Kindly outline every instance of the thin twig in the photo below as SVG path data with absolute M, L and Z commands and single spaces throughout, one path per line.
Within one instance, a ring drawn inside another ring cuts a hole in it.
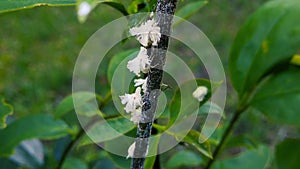
M 224 133 L 222 136 L 221 140 L 217 147 L 216 148 L 213 153 L 213 159 L 210 159 L 207 164 L 205 168 L 205 169 L 209 169 L 216 160 L 217 156 L 219 155 L 220 151 L 226 140 L 230 134 L 232 132 L 233 128 L 239 119 L 241 115 L 248 107 L 249 106 L 246 106 L 239 108 L 235 111 L 234 115 Z
M 57 165 L 56 169 L 61 169 L 69 153 L 73 148 L 75 144 L 85 133 L 83 129 L 84 128 L 81 128 L 77 135 L 75 137 L 68 145 L 64 151 L 62 155 L 60 160 L 59 161 L 58 165 Z
M 57 166 L 56 169 L 61 169 L 68 155 L 72 150 L 73 148 L 76 144 L 79 139 L 85 134 L 86 134 L 84 129 L 82 126 L 79 131 L 75 137 L 67 146 L 62 155 L 60 160 L 59 161 Z M 111 99 L 111 93 L 108 93 L 105 97 L 99 104 L 99 109 L 101 109 L 106 105 L 108 104 Z M 93 119 L 90 121 L 89 121 L 86 127 L 89 126 L 93 125 L 97 120 Z M 108 119 L 116 117 L 114 116 L 108 116 L 110 117 L 105 117 L 105 119 Z

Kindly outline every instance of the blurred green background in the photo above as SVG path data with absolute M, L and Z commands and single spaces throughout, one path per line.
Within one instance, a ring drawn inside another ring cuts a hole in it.
M 71 93 L 71 84 L 73 67 L 81 48 L 89 37 L 102 26 L 109 22 L 122 16 L 121 14 L 110 7 L 105 5 L 100 5 L 91 14 L 87 21 L 83 24 L 79 23 L 76 16 L 76 11 L 73 6 L 67 7 L 40 7 L 32 9 L 0 14 L 0 30 L 1 34 L 0 43 L 0 93 L 6 98 L 7 102 L 14 106 L 14 115 L 19 117 L 31 113 L 52 113 L 59 102 L 66 95 Z M 266 0 L 245 1 L 241 0 L 224 1 L 220 0 L 211 0 L 204 8 L 189 19 L 194 24 L 200 28 L 209 38 L 217 50 L 227 72 L 227 60 L 231 44 L 239 28 L 246 18 Z M 229 102 L 235 102 L 230 100 L 231 95 L 229 95 Z
M 71 93 L 72 87 L 72 74 L 74 65 L 78 55 L 82 47 L 89 37 L 102 26 L 109 22 L 122 16 L 122 14 L 108 6 L 104 5 L 99 5 L 84 24 L 80 24 L 77 19 L 75 7 L 40 7 L 32 9 L 0 14 L 0 30 L 1 34 L 0 43 L 0 95 L 3 95 L 8 103 L 12 104 L 14 108 L 14 117 L 18 118 L 29 114 L 44 113 L 52 114 L 62 99 Z M 239 0 L 211 0 L 204 8 L 190 18 L 189 20 L 203 31 L 211 41 L 217 50 L 225 68 L 226 74 L 228 71 L 228 58 L 231 46 L 235 36 L 241 25 L 245 22 L 246 18 L 267 0 L 255 0 L 251 1 Z M 279 129 L 278 125 L 267 122 L 263 116 L 257 113 L 247 113 L 241 120 L 237 128 L 236 133 L 248 133 L 258 140 L 271 144 L 274 134 Z M 228 94 L 226 111 L 229 117 L 231 112 L 237 101 L 236 93 L 232 88 L 228 77 Z M 86 159 L 95 158 L 92 152 L 96 152 L 96 148 L 83 151 L 76 151 L 76 153 Z M 99 77 L 100 85 L 107 85 L 107 79 Z M 100 75 L 102 72 L 105 78 L 106 67 L 100 67 Z M 176 151 L 180 150 L 180 146 L 169 152 L 170 155 Z M 162 161 L 167 159 L 169 153 L 166 153 Z M 263 129 L 258 129 L 261 125 L 267 123 Z M 233 154 L 237 152 L 229 152 Z M 59 140 L 63 142 L 66 140 Z
M 72 92 L 72 75 L 75 62 L 81 49 L 90 36 L 104 25 L 124 15 L 109 6 L 100 4 L 91 14 L 85 23 L 80 24 L 76 15 L 76 10 L 74 6 L 64 7 L 49 7 L 45 6 L 0 14 L 0 96 L 4 96 L 5 100 L 14 107 L 14 114 L 8 118 L 8 122 L 30 114 L 53 114 L 61 101 Z M 233 41 L 239 29 L 249 16 L 268 0 L 255 0 L 251 1 L 241 0 L 212 0 L 188 20 L 194 24 L 206 34 L 216 49 L 223 63 L 227 77 L 227 83 L 228 91 L 226 107 L 226 119 L 222 121 L 214 136 L 219 137 L 228 124 L 238 100 L 235 92 L 228 77 L 228 58 Z M 243 151 L 246 147 L 257 146 L 257 143 L 267 145 L 274 150 L 277 143 L 287 136 L 291 138 L 298 138 L 300 133 L 298 128 L 273 122 L 257 111 L 251 108 L 243 115 L 235 128 L 232 136 L 225 145 L 228 149 L 220 156 L 221 160 L 232 157 Z M 125 162 L 129 165 L 131 161 L 108 153 L 95 145 L 87 147 L 73 149 L 67 159 L 66 165 L 79 161 L 75 166 L 80 166 L 80 161 L 86 162 L 94 168 L 103 168 L 103 166 L 114 166 L 110 163 L 117 161 Z M 56 165 L 67 146 L 72 140 L 72 136 L 68 136 L 52 141 L 42 141 L 45 149 L 41 148 L 45 153 L 45 167 L 51 169 Z M 119 51 L 135 48 L 138 43 L 132 38 L 126 45 L 120 44 L 110 52 L 108 56 L 100 66 L 98 79 L 96 80 L 97 92 L 104 97 L 109 86 L 106 75 L 109 60 L 111 56 Z M 196 74 L 205 77 L 205 71 L 200 62 L 191 59 L 191 51 L 182 46 L 178 47 L 175 41 L 175 47 Z M 183 150 L 194 150 L 186 145 L 180 144 L 160 156 L 160 162 L 170 168 L 173 162 L 169 161 L 172 155 Z M 9 161 L 0 157 L 0 169 L 5 166 L 4 161 Z M 180 0 L 178 8 L 182 7 L 189 0 Z M 75 119 L 75 114 L 72 114 L 71 121 Z M 269 169 L 276 164 L 268 164 Z M 196 160 L 201 161 L 197 155 Z M 111 109 L 110 105 L 105 109 Z M 292 149 L 288 146 L 287 150 Z

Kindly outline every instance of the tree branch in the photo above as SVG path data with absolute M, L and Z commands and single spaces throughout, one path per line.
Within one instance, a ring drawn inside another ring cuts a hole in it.
M 143 121 L 138 124 L 137 131 L 137 137 L 135 143 L 134 157 L 132 160 L 131 169 L 143 169 L 144 167 L 145 156 L 147 155 L 147 151 L 149 144 L 149 139 L 151 135 L 152 125 L 154 118 L 157 104 L 157 100 L 161 90 L 161 83 L 163 75 L 163 68 L 165 64 L 167 50 L 169 42 L 169 37 L 174 13 L 176 8 L 177 0 L 158 0 L 157 5 L 156 13 L 157 15 L 156 20 L 160 29 L 161 37 L 157 47 L 152 46 L 147 49 L 148 56 L 152 58 L 150 71 L 148 72 L 147 89 L 143 97 L 143 104 L 142 109 Z

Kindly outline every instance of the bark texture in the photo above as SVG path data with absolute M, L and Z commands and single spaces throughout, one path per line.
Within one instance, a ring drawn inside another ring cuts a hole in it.
M 148 55 L 152 59 L 151 66 L 149 73 L 148 72 L 147 89 L 144 94 L 143 99 L 142 113 L 144 118 L 138 125 L 137 132 L 136 144 L 134 153 L 134 157 L 139 157 L 137 158 L 133 158 L 132 161 L 131 169 L 143 169 L 144 167 L 145 158 L 149 144 L 149 139 L 151 135 L 152 125 L 154 119 L 157 102 L 160 92 L 163 74 L 163 68 L 165 64 L 167 50 L 169 42 L 169 37 L 171 30 L 172 22 L 174 13 L 176 8 L 177 0 L 158 0 L 156 10 L 156 20 L 160 29 L 161 37 L 158 46 L 151 46 L 147 48 Z

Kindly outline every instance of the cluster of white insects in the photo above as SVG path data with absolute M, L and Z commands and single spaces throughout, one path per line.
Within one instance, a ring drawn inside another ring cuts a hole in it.
M 141 45 L 140 50 L 136 58 L 128 62 L 127 67 L 131 73 L 134 73 L 137 77 L 141 77 L 141 73 L 148 73 L 150 69 L 151 60 L 147 53 L 146 47 L 150 45 L 157 46 L 161 36 L 160 32 L 160 28 L 155 21 L 153 17 L 153 13 L 150 14 L 150 19 L 145 22 L 139 26 L 131 28 L 129 31 L 132 36 L 135 36 Z M 134 93 L 130 94 L 125 93 L 125 95 L 121 96 L 120 95 L 121 103 L 125 105 L 124 111 L 131 114 L 130 120 L 136 124 L 138 124 L 142 119 L 142 93 L 145 93 L 147 89 L 147 76 L 145 79 L 141 78 L 134 80 L 134 86 L 137 87 Z M 132 157 L 134 152 L 135 146 L 135 142 L 128 148 L 128 154 L 127 158 Z
M 131 28 L 129 31 L 132 36 L 135 36 L 141 45 L 140 50 L 136 58 L 128 62 L 127 67 L 129 71 L 133 73 L 138 77 L 140 77 L 142 73 L 148 73 L 150 69 L 151 60 L 147 53 L 147 47 L 150 45 L 157 46 L 159 41 L 161 37 L 160 28 L 153 18 L 153 13 L 150 14 L 150 19 L 145 22 L 139 26 Z M 124 110 L 132 115 L 130 119 L 133 123 L 137 124 L 143 119 L 142 110 L 142 95 L 147 89 L 147 77 L 144 79 L 140 78 L 134 80 L 134 86 L 137 87 L 134 93 L 130 94 L 125 93 L 125 95 L 120 96 L 121 102 L 125 106 Z M 200 86 L 193 92 L 193 96 L 200 102 L 203 100 L 208 91 L 205 86 Z M 135 146 L 135 142 L 128 148 L 128 154 L 127 158 L 133 157 Z

